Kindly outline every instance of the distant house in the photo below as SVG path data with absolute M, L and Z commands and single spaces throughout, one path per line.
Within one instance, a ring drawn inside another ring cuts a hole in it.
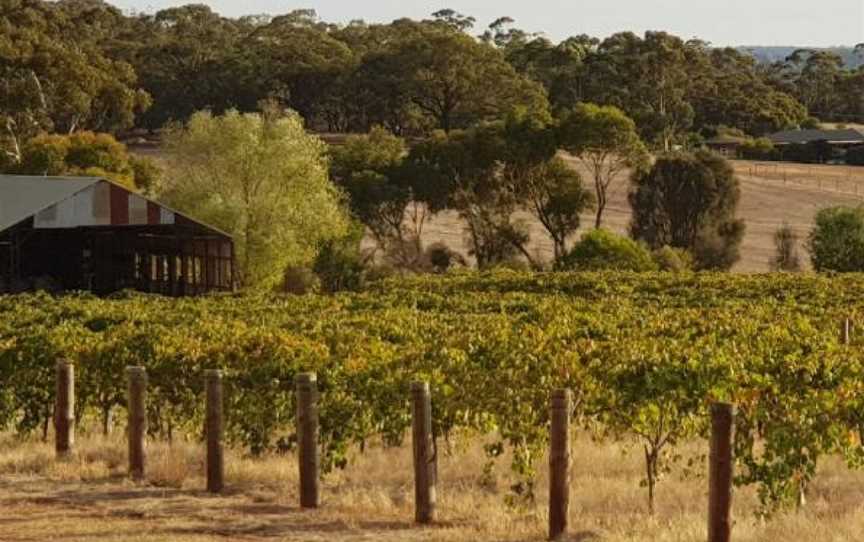
M 101 178 L 75 178 L 8 176 L 0 175 L 0 293 L 21 291 L 41 287 L 57 290 L 86 290 L 105 295 L 125 288 L 174 296 L 182 296 L 217 290 L 232 290 L 234 281 L 234 248 L 231 236 L 130 191 L 126 188 Z
M 802 145 L 819 142 L 823 142 L 835 147 L 848 148 L 864 144 L 864 132 L 854 129 L 842 129 L 826 130 L 808 129 L 806 130 L 791 130 L 778 132 L 769 136 L 769 138 L 775 146 L 796 145 Z
M 848 129 L 831 129 L 819 130 L 815 129 L 782 131 L 768 136 L 777 149 L 782 160 L 807 163 L 842 163 L 848 150 L 864 145 L 864 132 L 857 129 L 846 128 Z
M 738 156 L 739 147 L 749 139 L 745 136 L 741 136 L 728 134 L 720 134 L 706 141 L 705 144 L 708 148 L 718 153 L 727 157 L 734 158 Z

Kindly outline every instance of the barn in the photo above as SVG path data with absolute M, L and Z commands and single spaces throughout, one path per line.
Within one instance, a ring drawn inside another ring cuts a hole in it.
M 231 236 L 146 198 L 106 179 L 93 177 L 37 177 L 0 175 L 0 293 L 18 292 L 32 289 L 65 290 L 84 290 L 103 295 L 125 289 L 179 296 L 234 290 L 234 248 Z

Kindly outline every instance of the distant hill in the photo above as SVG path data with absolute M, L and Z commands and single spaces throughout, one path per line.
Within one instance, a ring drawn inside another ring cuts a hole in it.
M 761 62 L 770 63 L 784 60 L 795 51 L 805 47 L 785 46 L 745 46 L 738 49 L 750 53 Z M 826 49 L 839 55 L 844 61 L 847 67 L 857 68 L 864 65 L 864 58 L 860 55 L 856 54 L 853 47 L 834 47 Z

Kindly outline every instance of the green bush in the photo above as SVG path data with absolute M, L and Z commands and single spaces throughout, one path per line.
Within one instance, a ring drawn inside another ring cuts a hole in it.
M 356 291 L 362 289 L 368 278 L 368 267 L 361 251 L 361 244 L 365 230 L 362 224 L 356 223 L 351 227 L 348 235 L 344 238 L 326 241 L 322 245 L 314 262 L 312 269 L 319 279 L 321 290 L 328 293 L 333 293 L 341 291 Z
M 815 227 L 811 232 L 808 241 L 808 248 L 814 268 L 818 271 L 851 272 L 864 272 L 864 208 L 834 207 L 825 209 L 817 213 Z
M 283 285 L 283 292 L 298 295 L 303 295 L 313 293 L 317 290 L 319 284 L 319 280 L 315 273 L 310 268 L 296 266 L 292 266 L 286 269 Z
M 693 257 L 687 250 L 674 248 L 667 245 L 655 251 L 652 256 L 659 270 L 669 272 L 682 272 L 692 270 L 693 266 Z
M 584 235 L 578 243 L 556 265 L 561 270 L 593 271 L 610 270 L 645 272 L 657 270 L 657 265 L 648 249 L 642 244 L 627 237 L 619 236 L 602 229 L 596 229 Z
M 764 137 L 756 139 L 747 139 L 740 145 L 738 153 L 741 158 L 749 160 L 779 160 L 780 154 L 770 139 Z

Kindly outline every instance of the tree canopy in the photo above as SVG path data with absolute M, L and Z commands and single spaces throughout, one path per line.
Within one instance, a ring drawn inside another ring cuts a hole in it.
M 735 217 L 740 196 L 739 184 L 730 165 L 721 156 L 701 151 L 696 153 L 676 153 L 659 157 L 652 168 L 634 173 L 629 199 L 633 213 L 631 228 L 632 236 L 647 243 L 653 250 L 667 246 L 692 252 L 697 269 L 729 269 L 739 258 L 738 248 L 744 233 L 744 223 Z
M 166 186 L 162 196 L 168 203 L 232 234 L 235 238 L 240 285 L 250 287 L 273 287 L 279 284 L 288 265 L 310 264 L 320 243 L 346 233 L 347 223 L 340 193 L 328 178 L 324 143 L 305 132 L 302 121 L 296 113 L 243 114 L 230 111 L 220 117 L 204 112 L 195 114 L 186 125 L 177 128 L 167 136 L 166 147 L 170 155 Z
M 833 122 L 864 122 L 864 69 L 848 67 L 832 50 L 800 50 L 770 65 L 736 49 L 713 47 L 697 39 L 685 40 L 665 32 L 621 33 L 602 38 L 576 34 L 557 43 L 519 29 L 517 22 L 503 14 L 480 33 L 472 16 L 445 9 L 424 20 L 399 19 L 385 25 L 354 21 L 344 26 L 321 21 L 312 10 L 299 10 L 276 16 L 223 17 L 204 5 L 189 4 L 150 13 L 126 14 L 102 1 L 3 0 L 0 4 L 0 120 L 4 153 L 18 153 L 20 143 L 41 132 L 104 131 L 116 134 L 132 126 L 156 130 L 169 121 L 183 122 L 199 110 L 254 112 L 263 99 L 296 110 L 313 130 L 336 132 L 365 132 L 379 124 L 399 136 L 426 136 L 436 129 L 449 131 L 500 118 L 517 105 L 541 112 L 548 109 L 557 115 L 585 102 L 617 107 L 634 120 L 641 139 L 650 147 L 664 150 L 689 143 L 694 132 L 710 138 L 720 126 L 736 127 L 753 136 L 802 125 L 810 116 Z

